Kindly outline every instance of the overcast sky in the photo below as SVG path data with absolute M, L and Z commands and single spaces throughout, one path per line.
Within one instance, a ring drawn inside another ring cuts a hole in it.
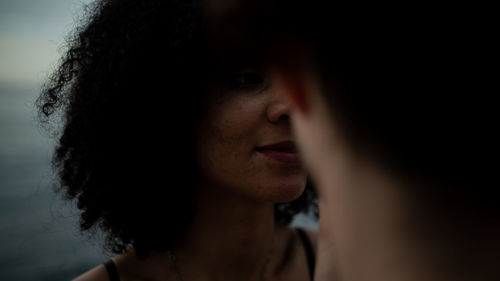
M 64 41 L 65 35 L 73 29 L 76 19 L 80 17 L 83 4 L 93 2 L 89 0 L 0 0 L 0 84 L 26 85 L 33 86 L 40 85 L 57 62 L 60 55 L 58 51 Z

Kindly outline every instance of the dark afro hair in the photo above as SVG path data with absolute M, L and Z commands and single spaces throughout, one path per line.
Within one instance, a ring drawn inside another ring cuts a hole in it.
M 146 257 L 149 249 L 164 251 L 171 249 L 182 235 L 193 208 L 194 186 L 197 173 L 194 158 L 194 130 L 204 98 L 203 94 L 215 68 L 202 28 L 202 13 L 199 1 L 189 0 L 142 1 L 138 0 L 102 0 L 87 6 L 85 19 L 67 39 L 67 49 L 57 68 L 44 86 L 37 103 L 41 125 L 49 125 L 56 115 L 62 117 L 62 125 L 58 144 L 53 157 L 53 165 L 59 179 L 58 190 L 69 200 L 74 200 L 81 213 L 80 226 L 82 231 L 101 229 L 106 235 L 105 248 L 112 253 L 122 253 L 132 246 L 139 257 Z M 304 193 L 297 201 L 276 205 L 276 223 L 288 224 L 294 215 L 301 211 L 318 213 L 313 192 L 309 185 Z

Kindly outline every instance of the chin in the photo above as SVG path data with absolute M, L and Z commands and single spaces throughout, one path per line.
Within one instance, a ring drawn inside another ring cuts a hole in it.
M 295 200 L 301 196 L 305 189 L 306 183 L 306 179 L 291 181 L 289 178 L 287 181 L 278 183 L 272 187 L 268 188 L 273 191 L 268 195 L 272 198 L 269 198 L 271 202 L 278 203 L 283 203 L 290 202 Z

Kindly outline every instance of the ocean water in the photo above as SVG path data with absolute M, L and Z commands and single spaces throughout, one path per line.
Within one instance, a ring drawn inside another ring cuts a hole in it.
M 37 87 L 20 86 L 8 86 L 0 84 L 0 281 L 24 281 L 33 280 L 50 281 L 69 280 L 110 258 L 102 251 L 99 239 L 90 239 L 78 232 L 78 216 L 68 204 L 63 202 L 53 190 L 53 176 L 50 169 L 51 149 L 55 143 L 37 126 L 33 103 L 39 91 Z M 318 222 L 305 215 L 300 215 L 294 220 L 293 225 L 316 227 Z
M 91 240 L 80 234 L 77 227 L 78 217 L 67 204 L 62 201 L 53 191 L 53 178 L 50 167 L 52 140 L 36 125 L 33 103 L 39 90 L 35 87 L 17 87 L 0 85 L 0 280 L 5 281 L 16 280 L 20 281 L 37 280 L 69 280 L 106 259 L 98 241 Z

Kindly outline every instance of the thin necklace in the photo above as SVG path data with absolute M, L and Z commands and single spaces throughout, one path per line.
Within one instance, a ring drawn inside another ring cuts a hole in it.
M 184 280 L 181 275 L 177 265 L 177 258 L 173 252 L 171 251 L 166 252 L 168 253 L 169 259 L 174 269 L 174 271 L 178 281 L 184 281 Z M 270 259 L 270 253 L 269 253 L 266 258 L 266 262 L 264 266 L 262 271 L 261 280 L 265 280 L 265 275 L 267 271 L 268 266 Z
M 177 259 L 175 255 L 174 255 L 172 251 L 168 251 L 168 255 L 169 255 L 170 262 L 173 266 L 175 273 L 177 277 L 178 281 L 184 281 L 177 267 L 176 261 Z

